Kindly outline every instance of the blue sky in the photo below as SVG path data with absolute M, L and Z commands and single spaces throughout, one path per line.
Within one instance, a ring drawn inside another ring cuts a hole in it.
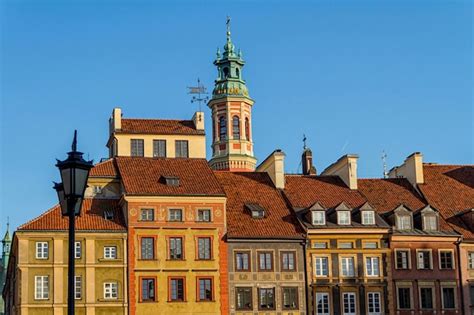
M 59 178 L 54 158 L 63 159 L 70 146 L 73 130 L 78 128 L 80 149 L 96 161 L 106 156 L 107 121 L 113 107 L 121 106 L 126 117 L 173 118 L 190 118 L 198 106 L 191 104 L 186 88 L 200 78 L 211 91 L 216 74 L 212 61 L 217 47 L 225 43 L 225 15 L 232 15 L 232 38 L 237 47 L 241 47 L 247 63 L 243 73 L 255 103 L 253 114 L 255 153 L 260 162 L 276 147 L 287 153 L 286 172 L 298 172 L 304 133 L 313 152 L 316 166 L 319 172 L 345 153 L 359 153 L 359 177 L 378 177 L 382 175 L 381 151 L 387 151 L 389 168 L 399 164 L 412 152 L 421 151 L 426 161 L 452 164 L 473 163 L 473 100 L 472 1 L 378 1 L 314 1 L 310 2 L 276 1 L 207 2 L 103 1 L 1 1 L 1 50 L 0 233 L 4 232 L 5 220 L 8 215 L 13 227 L 37 216 L 57 202 L 51 182 Z M 208 128 L 210 111 L 205 107 Z

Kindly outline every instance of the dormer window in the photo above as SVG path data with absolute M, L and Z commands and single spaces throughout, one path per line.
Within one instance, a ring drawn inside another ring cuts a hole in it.
M 338 211 L 337 213 L 337 217 L 338 225 L 350 225 L 351 223 L 351 216 L 350 211 Z
M 325 225 L 326 223 L 325 215 L 325 211 L 321 211 L 317 210 L 319 211 L 312 211 L 312 224 L 315 225 Z
M 375 212 L 370 210 L 363 210 L 365 211 L 361 211 L 362 224 L 365 225 L 374 225 L 375 223 Z
M 433 214 L 424 214 L 422 219 L 423 221 L 423 230 L 426 231 L 437 231 L 438 229 L 438 227 L 437 216 Z
M 396 225 L 398 230 L 410 230 L 412 229 L 411 216 L 409 215 L 403 215 L 401 214 L 397 216 L 397 221 Z
M 264 218 L 265 216 L 265 209 L 258 204 L 254 203 L 248 203 L 244 205 L 250 210 L 253 219 L 254 218 L 258 219 L 260 218 Z
M 164 176 L 165 184 L 168 186 L 179 186 L 179 177 L 171 176 Z
M 107 220 L 113 220 L 114 218 L 114 214 L 112 210 L 105 210 L 104 213 L 104 218 Z

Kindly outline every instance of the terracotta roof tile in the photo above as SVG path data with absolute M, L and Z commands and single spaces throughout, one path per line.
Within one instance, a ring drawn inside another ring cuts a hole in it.
M 190 135 L 205 135 L 204 130 L 196 130 L 193 120 L 176 120 L 154 119 L 122 119 L 121 126 L 121 130 L 117 131 L 117 133 L 134 134 L 167 134 Z
M 116 157 L 116 163 L 127 195 L 193 195 L 224 196 L 224 192 L 205 159 L 154 158 L 134 157 Z M 179 177 L 179 186 L 169 186 L 163 181 L 163 177 Z
M 226 211 L 227 219 L 228 237 L 233 238 L 272 238 L 299 239 L 303 238 L 303 231 L 301 227 L 297 222 L 295 217 L 291 209 L 278 189 L 276 189 L 267 173 L 251 172 L 232 172 L 216 171 L 215 174 L 225 191 L 227 198 Z M 265 217 L 256 219 L 252 217 L 250 211 L 245 204 L 260 205 L 265 211 Z
M 455 216 L 466 210 L 474 208 L 474 165 L 448 165 L 424 164 L 423 168 L 424 174 L 424 184 L 417 185 L 425 198 L 432 206 L 439 210 L 443 216 L 451 225 L 455 230 L 462 234 L 465 238 L 474 239 L 474 232 L 463 222 L 461 218 Z
M 350 190 L 338 176 L 322 176 L 300 175 L 286 175 L 285 193 L 293 207 L 300 208 L 307 208 L 318 202 L 323 206 L 327 208 L 335 207 L 342 202 L 345 202 L 349 207 L 354 208 L 358 207 L 365 203 L 366 199 L 356 190 Z
M 118 175 L 114 159 L 108 159 L 108 160 L 98 163 L 91 169 L 89 176 L 92 177 L 117 177 Z
M 122 231 L 126 231 L 126 227 L 123 218 L 121 209 L 118 204 L 118 200 L 100 199 L 85 199 L 82 205 L 81 215 L 76 218 L 76 230 L 101 230 Z M 20 226 L 18 229 L 23 231 L 30 230 L 44 230 L 48 231 L 55 230 L 61 231 L 68 230 L 69 225 L 69 221 L 67 217 L 63 217 L 61 213 L 61 209 L 59 205 L 56 205 L 36 218 Z M 105 210 L 113 211 L 114 215 L 114 220 L 106 220 L 103 215 Z

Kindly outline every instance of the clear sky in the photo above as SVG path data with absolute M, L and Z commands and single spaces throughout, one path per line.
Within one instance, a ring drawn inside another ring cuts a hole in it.
M 277 147 L 287 153 L 286 172 L 299 171 L 303 133 L 307 136 L 319 172 L 343 154 L 359 153 L 359 177 L 379 177 L 383 174 L 381 155 L 385 149 L 389 168 L 399 164 L 412 152 L 422 151 L 425 161 L 454 164 L 473 163 L 473 7 L 471 1 L 247 1 L 179 2 L 137 1 L 5 1 L 1 2 L 1 129 L 0 233 L 4 233 L 5 221 L 9 215 L 13 228 L 35 217 L 57 202 L 51 181 L 59 179 L 54 158 L 63 159 L 70 146 L 73 130 L 78 128 L 80 149 L 96 162 L 107 155 L 108 119 L 114 106 L 122 107 L 125 117 L 190 119 L 197 106 L 191 103 L 185 87 L 196 83 L 198 76 L 211 91 L 217 73 L 212 63 L 217 48 L 225 43 L 225 15 L 232 16 L 232 39 L 241 48 L 247 62 L 243 74 L 255 103 L 253 113 L 255 152 L 260 162 Z M 210 110 L 204 106 L 209 135 Z

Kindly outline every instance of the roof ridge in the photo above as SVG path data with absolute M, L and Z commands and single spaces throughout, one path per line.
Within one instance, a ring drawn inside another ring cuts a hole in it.
M 19 226 L 18 226 L 17 230 L 19 230 L 25 228 L 26 226 L 31 224 L 37 221 L 44 216 L 55 210 L 58 205 L 59 207 L 59 204 L 57 202 L 56 204 L 45 211 L 35 218 L 32 219 L 26 222 Z

